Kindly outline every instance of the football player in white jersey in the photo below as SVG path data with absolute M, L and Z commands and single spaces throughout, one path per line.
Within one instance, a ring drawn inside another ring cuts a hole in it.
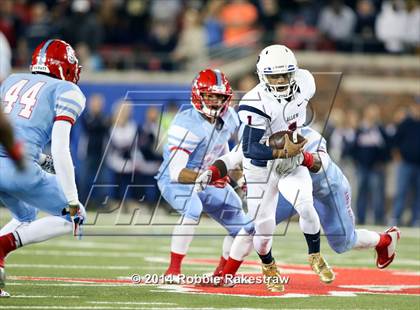
M 300 144 L 292 144 L 287 137 L 284 149 L 280 150 L 273 149 L 266 145 L 267 140 L 273 133 L 284 130 L 299 131 L 306 121 L 306 108 L 309 101 L 315 93 L 315 82 L 311 73 L 303 69 L 299 69 L 293 52 L 284 45 L 272 45 L 262 49 L 257 62 L 257 71 L 260 83 L 247 93 L 242 99 L 239 105 L 239 116 L 245 127 L 242 140 L 244 157 L 243 168 L 248 190 L 247 194 L 248 214 L 254 222 L 255 226 L 254 246 L 263 263 L 263 271 L 265 275 L 272 277 L 279 277 L 274 260 L 271 254 L 272 239 L 275 228 L 275 216 L 279 191 L 295 208 L 300 216 L 299 223 L 309 247 L 309 259 L 311 267 L 320 277 L 323 282 L 329 283 L 334 280 L 334 273 L 320 254 L 320 220 L 315 210 L 312 194 L 312 184 L 309 172 L 305 165 L 309 165 L 313 160 L 311 153 L 304 153 L 304 165 L 298 167 L 286 176 L 279 177 L 268 168 L 267 163 L 272 160 L 280 157 L 291 157 L 299 154 L 305 141 Z M 274 280 L 273 284 L 266 284 L 269 290 L 281 290 L 282 286 L 276 285 Z

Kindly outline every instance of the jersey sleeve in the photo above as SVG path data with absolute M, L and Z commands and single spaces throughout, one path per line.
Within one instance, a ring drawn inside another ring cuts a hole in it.
M 56 113 L 55 120 L 64 120 L 74 124 L 83 111 L 85 107 L 86 98 L 85 97 L 77 85 L 70 83 L 66 83 L 61 85 L 57 88 L 55 102 L 55 109 Z
M 239 117 L 241 121 L 243 124 L 253 128 L 266 130 L 268 122 L 271 121 L 271 117 L 264 112 L 257 108 L 251 105 L 245 103 L 240 105 L 238 111 Z
M 200 137 L 191 131 L 186 128 L 176 124 L 173 124 L 170 128 L 168 132 L 168 148 L 170 152 L 178 150 L 183 151 L 189 155 L 194 152 L 196 148 L 201 141 Z

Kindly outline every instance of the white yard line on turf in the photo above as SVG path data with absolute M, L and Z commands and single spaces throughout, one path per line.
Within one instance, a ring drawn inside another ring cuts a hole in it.
M 64 253 L 66 256 L 85 257 L 102 257 L 121 258 L 122 254 L 126 258 L 143 258 L 145 255 L 138 252 L 134 252 L 114 253 L 110 252 L 106 253 L 89 251 L 64 251 L 66 252 L 55 250 L 35 250 L 24 249 L 17 251 L 13 254 L 16 256 L 21 255 L 25 256 L 29 256 L 33 255 L 38 256 L 58 256 L 62 257 Z
M 36 268 L 57 269 L 88 269 L 97 270 L 95 269 L 101 270 L 105 269 L 112 270 L 126 270 L 136 268 L 136 266 L 108 266 L 86 265 L 68 265 L 64 264 L 62 265 L 40 264 L 22 264 L 19 263 L 15 264 L 8 264 L 7 267 L 14 268 Z
M 108 304 L 127 305 L 177 305 L 177 303 L 173 303 L 157 302 L 121 302 L 103 301 L 88 301 L 85 303 L 94 304 Z
M 64 296 L 46 295 L 14 295 L 11 297 L 16 298 L 26 298 L 30 299 L 35 298 L 61 298 L 78 299 L 81 297 L 79 296 Z
M 40 283 L 28 282 L 24 281 L 26 282 L 7 282 L 7 286 L 36 286 L 57 287 L 115 287 L 130 286 L 135 287 L 140 286 L 143 284 L 121 283 L 116 283 L 112 284 L 104 283 Z

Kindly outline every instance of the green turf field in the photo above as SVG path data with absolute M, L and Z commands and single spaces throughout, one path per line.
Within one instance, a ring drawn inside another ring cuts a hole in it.
M 356 251 L 339 255 L 332 252 L 323 237 L 322 251 L 331 265 L 339 271 L 334 286 L 326 287 L 306 267 L 306 245 L 296 222 L 291 222 L 285 236 L 276 236 L 273 250 L 281 269 L 290 277 L 289 295 L 279 294 L 275 296 L 256 296 L 255 292 L 264 292 L 264 287 L 243 288 L 239 293 L 228 288 L 192 291 L 193 287 L 166 285 L 141 285 L 131 284 L 129 279 L 132 274 L 162 274 L 167 266 L 170 240 L 169 236 L 84 236 L 81 241 L 66 237 L 20 249 L 10 255 L 7 261 L 8 283 L 7 290 L 13 297 L 0 300 L 0 309 L 188 309 L 192 308 L 223 309 L 371 309 L 420 309 L 420 229 L 402 228 L 402 238 L 399 244 L 398 256 L 387 272 L 359 268 L 374 268 L 373 251 Z M 223 236 L 197 236 L 193 242 L 183 271 L 188 274 L 201 274 L 214 270 L 214 262 L 220 255 Z M 105 222 L 85 228 L 86 234 L 110 233 L 115 234 L 170 233 L 170 226 L 115 226 Z M 212 233 L 223 234 L 222 230 L 205 218 L 198 234 Z M 259 273 L 259 265 L 250 263 L 242 267 L 240 273 L 253 274 Z M 367 285 L 370 291 L 354 294 L 354 283 Z M 0 225 L 8 219 L 3 208 L 0 213 Z M 285 230 L 286 224 L 278 228 L 280 234 Z M 358 267 L 350 270 L 341 270 L 340 267 Z M 248 260 L 258 261 L 254 253 Z M 308 296 L 314 294 L 309 293 L 334 296 Z M 170 217 L 167 221 L 175 221 L 177 217 Z

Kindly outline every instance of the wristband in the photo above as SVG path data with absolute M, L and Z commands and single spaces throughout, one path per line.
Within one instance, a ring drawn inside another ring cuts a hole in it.
M 11 158 L 15 161 L 19 161 L 22 160 L 23 156 L 23 144 L 19 142 L 16 142 L 8 152 L 10 157 Z
M 209 166 L 208 169 L 209 170 L 213 173 L 212 174 L 210 182 L 213 182 L 219 179 L 221 179 L 221 173 L 220 171 L 216 166 L 212 165 L 213 166 Z
M 313 166 L 314 162 L 314 156 L 309 152 L 303 152 L 304 159 L 303 160 L 302 165 L 305 166 L 310 169 Z

